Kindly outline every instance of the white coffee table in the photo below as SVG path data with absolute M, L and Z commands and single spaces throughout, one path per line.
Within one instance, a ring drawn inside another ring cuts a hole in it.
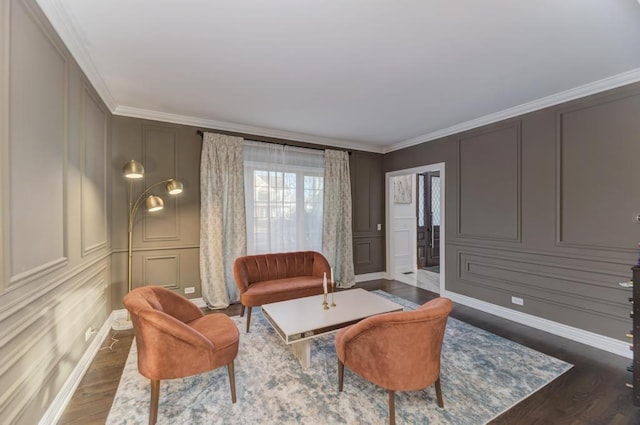
M 334 296 L 336 307 L 332 307 L 326 310 L 322 308 L 323 295 L 314 296 L 262 305 L 262 312 L 264 316 L 287 345 L 291 345 L 294 354 L 306 369 L 310 364 L 310 339 L 333 332 L 373 315 L 390 312 L 403 310 L 402 306 L 387 299 L 363 289 L 358 288 L 350 290 L 336 292 Z M 326 297 L 331 304 L 331 293 Z

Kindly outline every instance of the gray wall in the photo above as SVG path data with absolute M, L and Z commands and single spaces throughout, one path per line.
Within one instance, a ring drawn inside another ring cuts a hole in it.
M 127 205 L 126 182 L 120 171 L 125 162 L 133 158 L 144 164 L 146 175 L 144 182 L 134 183 L 134 193 L 139 193 L 146 186 L 174 176 L 185 184 L 184 193 L 175 198 L 163 194 L 165 209 L 152 215 L 139 210 L 134 226 L 133 239 L 132 281 L 134 287 L 152 284 L 164 285 L 183 295 L 186 287 L 195 287 L 195 293 L 185 295 L 190 299 L 202 296 L 199 275 L 199 169 L 202 140 L 195 127 L 117 116 L 113 116 L 113 127 L 111 169 L 112 173 L 112 222 L 111 235 L 113 248 L 112 281 L 113 309 L 122 308 L 121 300 L 126 292 L 127 264 Z M 383 223 L 383 191 L 382 154 L 355 151 L 350 155 L 351 180 L 352 184 L 354 259 L 356 274 L 384 271 L 384 230 L 377 231 L 377 223 Z M 279 140 L 244 134 L 235 134 L 249 139 L 270 142 L 284 142 Z M 288 144 L 309 147 L 326 147 L 286 140 Z M 161 188 L 150 193 L 162 195 Z
M 628 291 L 620 288 L 618 282 L 630 279 L 630 267 L 636 262 L 640 237 L 640 225 L 633 220 L 640 210 L 640 189 L 637 160 L 640 156 L 640 84 L 635 84 L 524 115 L 498 123 L 384 155 L 384 172 L 440 162 L 446 163 L 446 289 L 461 294 L 551 320 L 619 339 L 630 329 Z M 511 303 L 511 296 L 523 297 L 525 306 L 519 307 Z
M 37 423 L 88 346 L 83 336 L 89 327 L 100 329 L 111 310 L 110 290 L 109 163 L 110 115 L 33 0 L 2 0 L 0 8 L 0 81 L 1 119 L 0 124 L 0 231 L 2 243 L 0 247 L 0 390 L 0 424 L 32 424 Z
M 167 195 L 162 186 L 149 193 L 161 195 L 165 203 L 164 210 L 147 214 L 142 207 L 137 213 L 133 231 L 132 287 L 152 284 L 165 286 L 183 295 L 186 287 L 195 287 L 195 293 L 186 295 L 190 298 L 201 297 L 199 274 L 199 169 L 202 140 L 196 133 L 196 128 L 126 117 L 113 116 L 113 128 L 111 167 L 113 171 L 112 178 L 112 216 L 113 224 L 111 231 L 113 254 L 113 264 L 112 273 L 114 308 L 121 308 L 121 300 L 127 289 L 127 182 L 121 172 L 122 166 L 133 158 L 145 166 L 145 179 L 133 183 L 133 193 L 137 195 L 150 185 L 169 178 L 176 178 L 185 184 L 183 193 L 176 196 Z

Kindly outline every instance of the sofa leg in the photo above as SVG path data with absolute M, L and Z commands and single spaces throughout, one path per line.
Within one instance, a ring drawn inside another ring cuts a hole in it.
M 231 361 L 227 366 L 231 391 L 232 403 L 236 403 L 236 391 L 235 380 L 234 365 L 234 361 Z
M 245 306 L 243 305 L 241 305 L 240 317 L 243 317 L 244 315 L 245 310 Z
M 247 310 L 247 314 L 246 329 L 246 333 L 249 333 L 250 322 L 251 318 L 252 307 L 248 305 Z
M 338 380 L 339 392 L 342 392 L 343 390 L 343 385 L 344 369 L 344 365 L 339 359 L 338 362 Z
M 437 398 L 437 403 L 440 408 L 442 408 L 444 407 L 443 403 L 443 399 L 442 394 L 440 382 L 440 377 L 438 377 L 438 378 L 435 382 L 435 386 Z
M 395 395 L 394 391 L 390 390 L 388 390 L 389 404 L 389 424 L 391 425 L 395 425 Z
M 155 425 L 157 421 L 158 407 L 159 400 L 160 382 L 159 380 L 151 380 L 151 389 L 150 408 L 149 421 L 149 425 Z

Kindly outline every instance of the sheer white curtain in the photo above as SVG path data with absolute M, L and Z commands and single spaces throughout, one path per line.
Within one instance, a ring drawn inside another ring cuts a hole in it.
M 325 150 L 324 192 L 323 237 L 323 253 L 332 267 L 338 287 L 347 288 L 355 285 L 352 244 L 352 208 L 349 163 L 348 153 L 344 151 Z
M 265 143 L 245 141 L 243 146 L 247 240 L 247 253 L 252 254 L 306 250 L 314 250 L 320 252 L 322 248 L 323 189 L 324 160 L 322 151 Z
M 244 199 L 242 138 L 204 132 L 200 174 L 201 211 L 200 216 L 200 270 L 203 300 L 212 308 L 225 308 L 231 303 L 240 300 L 233 273 L 233 262 L 236 257 L 245 255 L 246 249 L 245 207 Z

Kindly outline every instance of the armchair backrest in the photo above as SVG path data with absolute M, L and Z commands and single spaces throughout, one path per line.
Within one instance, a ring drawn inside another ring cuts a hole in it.
M 448 316 L 452 309 L 452 301 L 446 298 L 436 298 L 412 311 L 387 313 L 367 318 L 347 329 L 335 342 L 339 357 L 345 360 L 345 365 L 374 383 L 385 388 L 400 391 L 408 391 L 422 389 L 431 385 L 439 377 L 441 350 Z
M 189 323 L 203 316 L 199 308 L 185 298 L 165 288 L 158 286 L 144 286 L 133 290 L 124 297 L 123 302 L 125 306 L 130 313 L 134 328 L 138 353 L 138 366 L 140 373 L 150 379 L 169 379 L 186 376 L 206 370 L 209 359 L 208 352 L 214 349 L 210 341 L 201 334 L 189 326 Z
M 301 251 L 295 252 L 266 254 L 254 255 L 239 257 L 234 261 L 234 274 L 237 282 L 240 282 L 248 287 L 251 283 L 301 276 L 311 276 L 322 277 L 325 271 L 329 279 L 329 265 L 325 257 L 320 253 L 313 251 Z

